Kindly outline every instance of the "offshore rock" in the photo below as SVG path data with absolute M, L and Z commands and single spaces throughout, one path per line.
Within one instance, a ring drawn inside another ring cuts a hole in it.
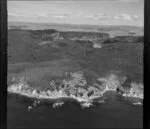
M 52 105 L 54 107 L 52 108 L 57 108 L 61 107 L 64 103 L 65 102 L 57 102 Z
M 32 106 L 28 106 L 28 111 L 32 110 Z
M 94 105 L 90 102 L 85 102 L 80 104 L 82 108 L 87 108 L 92 106 Z

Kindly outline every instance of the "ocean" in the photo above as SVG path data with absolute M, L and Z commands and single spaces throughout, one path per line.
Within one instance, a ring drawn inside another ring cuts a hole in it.
M 133 105 L 133 101 L 136 101 L 134 100 L 129 100 L 126 98 L 113 92 L 109 92 L 99 99 L 101 103 L 98 103 L 88 108 L 82 108 L 78 102 L 74 100 L 68 99 L 70 100 L 63 100 L 65 104 L 58 108 L 53 108 L 52 105 L 54 102 L 54 100 L 40 100 L 40 104 L 36 107 L 32 107 L 34 108 L 28 112 L 28 106 L 29 106 L 33 105 L 34 99 L 29 98 L 22 96 L 14 94 L 9 94 L 7 100 L 7 127 L 10 129 L 22 129 L 26 128 L 30 129 L 32 128 L 37 129 L 44 128 L 42 129 L 55 128 L 142 128 L 143 126 L 143 106 L 141 105 Z

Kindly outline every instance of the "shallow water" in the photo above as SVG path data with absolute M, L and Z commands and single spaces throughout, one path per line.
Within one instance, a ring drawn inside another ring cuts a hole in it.
M 30 111 L 28 111 L 28 106 L 33 105 L 34 100 L 29 98 L 17 95 L 12 94 L 8 95 L 7 106 L 7 124 L 8 128 L 20 128 L 18 129 L 25 128 L 55 128 L 53 127 L 60 128 L 69 128 L 73 127 L 80 128 L 84 127 L 87 128 L 121 128 L 142 128 L 143 124 L 143 106 L 139 105 L 133 105 L 130 101 L 123 97 L 114 93 L 110 92 L 110 93 L 105 94 L 101 99 L 103 103 L 100 103 L 93 106 L 89 108 L 81 108 L 80 104 L 73 100 L 65 101 L 65 104 L 61 106 L 63 107 L 57 108 L 52 108 L 52 101 L 42 100 L 39 106 L 35 107 Z

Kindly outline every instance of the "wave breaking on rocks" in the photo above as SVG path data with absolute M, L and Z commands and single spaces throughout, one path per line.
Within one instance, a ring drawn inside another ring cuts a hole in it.
M 14 93 L 33 98 L 42 99 L 54 99 L 67 98 L 74 99 L 83 104 L 80 105 L 83 107 L 88 107 L 92 106 L 92 104 L 93 100 L 97 98 L 102 97 L 105 92 L 110 91 L 118 92 L 119 93 L 126 97 L 131 97 L 143 99 L 143 85 L 135 82 L 130 82 L 126 88 L 124 84 L 128 78 L 127 77 L 123 77 L 120 79 L 117 74 L 112 73 L 107 76 L 103 78 L 98 77 L 100 78 L 94 79 L 96 80 L 91 83 L 89 83 L 89 81 L 82 71 L 77 72 L 67 73 L 66 74 L 68 78 L 66 79 L 61 80 L 61 83 L 57 84 L 57 80 L 51 80 L 49 86 L 49 87 L 53 87 L 53 90 L 49 89 L 46 90 L 34 88 L 28 85 L 24 78 L 20 79 L 19 82 L 11 85 L 7 88 L 8 93 Z M 59 103 L 58 105 L 54 105 L 55 107 L 59 106 Z

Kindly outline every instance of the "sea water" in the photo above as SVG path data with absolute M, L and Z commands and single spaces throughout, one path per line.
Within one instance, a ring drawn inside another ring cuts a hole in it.
M 39 102 L 36 106 L 34 104 L 35 100 L 33 99 L 18 95 L 14 94 L 9 94 L 7 100 L 7 127 L 12 129 L 15 128 L 23 129 L 24 128 L 42 128 L 46 129 L 51 128 L 142 128 L 143 124 L 143 106 L 141 105 L 134 105 L 135 101 L 131 101 L 124 97 L 113 92 L 109 92 L 102 97 L 98 100 L 96 101 L 99 103 L 94 103 L 91 107 L 83 108 L 81 106 L 78 102 L 74 100 L 68 99 L 60 100 L 64 102 L 63 105 L 57 108 L 53 108 L 53 104 L 54 104 L 56 100 L 40 100 L 40 104 Z M 31 110 L 27 110 L 30 105 L 32 108 Z

